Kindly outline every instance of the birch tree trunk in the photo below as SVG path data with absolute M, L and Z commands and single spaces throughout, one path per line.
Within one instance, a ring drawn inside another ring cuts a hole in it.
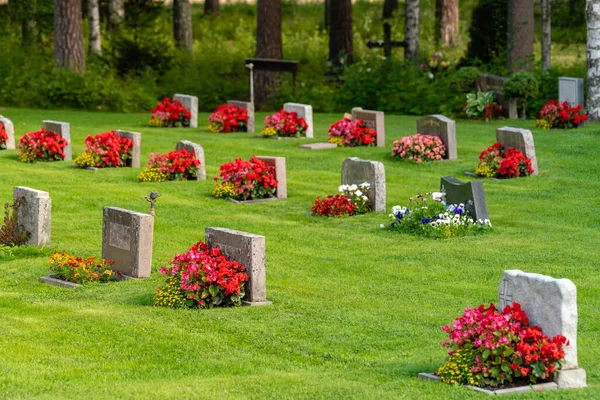
M 83 34 L 82 17 L 81 0 L 54 0 L 54 57 L 57 61 L 59 66 L 83 73 L 85 70 L 85 56 Z
M 100 21 L 98 0 L 88 0 L 88 12 L 89 40 L 89 55 L 100 56 L 102 55 Z
M 173 0 L 173 18 L 174 36 L 176 47 L 189 53 L 193 53 L 193 42 L 192 25 L 191 8 L 189 0 Z
M 123 21 L 125 13 L 124 8 L 124 0 L 108 0 L 109 15 L 108 26 L 109 30 L 117 30 L 119 25 Z
M 436 0 L 436 42 L 444 46 L 453 46 L 457 44 L 459 31 L 459 0 Z
M 588 69 L 587 78 L 588 89 L 587 104 L 588 116 L 591 121 L 600 121 L 600 1 L 596 0 L 586 0 L 586 7 L 587 37 L 587 65 Z
M 508 38 L 507 67 L 509 71 L 532 70 L 533 66 L 534 18 L 534 4 L 533 0 L 508 0 Z
M 542 49 L 542 68 L 543 72 L 547 72 L 550 68 L 551 64 L 551 0 L 541 0 L 542 16 L 542 41 L 541 45 Z
M 329 58 L 331 63 L 335 66 L 340 66 L 344 64 L 348 65 L 352 64 L 354 60 L 353 47 L 352 22 L 352 4 L 351 0 L 330 0 L 330 17 L 329 42 Z
M 256 45 L 256 58 L 283 59 L 282 42 L 282 17 L 281 0 L 257 0 L 257 22 Z M 255 70 L 254 75 L 254 80 L 256 109 L 260 108 L 266 101 L 270 93 L 275 91 L 279 82 L 278 78 L 280 74 L 272 71 L 267 71 Z
M 419 22 L 420 0 L 406 0 L 405 25 L 405 39 L 404 56 L 406 61 L 416 63 L 419 59 Z

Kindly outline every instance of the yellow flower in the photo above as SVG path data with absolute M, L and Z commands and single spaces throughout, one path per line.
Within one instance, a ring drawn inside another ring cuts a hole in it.
M 109 269 L 108 269 L 104 271 L 104 274 L 109 275 L 113 274 L 111 273 L 113 272 Z
M 270 137 L 275 136 L 277 135 L 277 131 L 273 128 L 271 127 L 267 127 L 262 130 L 262 136 L 265 137 Z
M 344 143 L 342 138 L 333 136 L 335 137 L 333 137 L 329 138 L 328 142 L 337 144 L 338 147 L 344 147 Z

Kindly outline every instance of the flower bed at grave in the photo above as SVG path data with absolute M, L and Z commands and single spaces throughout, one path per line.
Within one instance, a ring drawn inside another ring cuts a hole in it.
M 113 264 L 113 261 L 104 259 L 98 260 L 94 257 L 84 258 L 70 255 L 65 252 L 59 253 L 55 251 L 49 260 L 50 268 L 55 278 L 62 280 L 79 284 L 84 284 L 90 282 L 105 282 L 118 280 L 122 275 L 121 273 L 112 271 L 109 266 Z
M 560 367 L 565 353 L 564 347 L 570 345 L 563 335 L 556 335 L 551 339 L 546 336 L 539 327 L 529 325 L 528 317 L 518 303 L 514 302 L 499 313 L 492 303 L 487 309 L 482 305 L 472 309 L 466 308 L 464 314 L 456 319 L 452 325 L 446 325 L 441 328 L 449 334 L 449 340 L 441 342 L 443 346 L 449 348 L 449 357 L 436 373 L 443 382 L 450 384 L 462 384 L 494 388 L 511 383 L 521 383 L 525 386 L 550 379 Z
M 5 128 L 3 123 L 0 122 L 0 150 L 8 148 L 7 147 L 8 135 Z
M 156 104 L 158 105 L 150 112 L 152 113 L 149 124 L 153 127 L 187 127 L 190 125 L 191 113 L 177 100 L 172 100 L 166 96 L 161 103 Z
M 243 201 L 266 198 L 275 197 L 278 182 L 275 178 L 275 169 L 254 156 L 249 160 L 235 159 L 235 161 L 224 164 L 220 166 L 220 171 L 221 183 L 216 185 L 212 195 L 221 198 L 231 198 Z M 213 179 L 218 182 L 218 176 Z
M 329 133 L 329 143 L 335 143 L 340 147 L 370 146 L 374 146 L 376 143 L 376 131 L 366 126 L 365 120 L 352 120 L 350 115 L 346 114 L 342 120 L 336 122 L 330 126 Z
M 93 136 L 90 135 L 86 137 L 85 142 L 86 148 L 82 154 L 74 160 L 75 165 L 80 168 L 93 167 L 101 168 L 114 167 L 125 167 L 127 160 L 132 158 L 131 152 L 134 144 L 131 139 L 121 137 L 114 130 Z
M 575 128 L 588 119 L 587 115 L 584 113 L 582 104 L 575 107 L 570 107 L 568 102 L 559 103 L 558 100 L 549 100 L 542 108 L 540 112 L 539 119 L 536 121 L 535 128 L 549 129 L 554 128 L 562 129 Z
M 322 199 L 317 198 L 311 210 L 312 215 L 325 216 L 335 216 L 363 214 L 371 210 L 371 205 L 368 198 L 364 193 L 369 190 L 370 186 L 368 182 L 364 182 L 359 185 L 341 185 L 338 190 L 341 194 L 330 195 Z
M 247 110 L 236 105 L 222 104 L 208 117 L 209 126 L 208 124 L 208 131 L 217 133 L 242 132 L 247 131 L 247 126 L 249 118 Z
M 518 150 L 513 148 L 504 149 L 500 143 L 496 143 L 482 151 L 479 157 L 479 163 L 475 171 L 477 175 L 488 177 L 503 178 L 514 178 L 531 175 L 534 171 L 531 164 L 531 160 Z
M 479 233 L 489 230 L 492 226 L 490 220 L 475 220 L 467 211 L 464 204 L 447 204 L 444 200 L 445 193 L 435 192 L 424 195 L 420 194 L 410 198 L 410 205 L 406 207 L 397 205 L 393 207 L 389 217 L 392 221 L 388 228 L 401 232 L 436 238 L 447 238 Z
M 491 92 L 486 92 L 470 93 L 466 95 L 466 102 L 462 107 L 462 111 L 467 118 L 476 118 L 483 117 L 486 121 L 491 120 L 500 119 L 503 115 L 503 107 L 494 101 L 494 93 L 490 91 Z
M 217 248 L 209 248 L 204 242 L 200 241 L 195 244 L 185 253 L 176 255 L 169 262 L 170 268 L 160 267 L 160 273 L 167 276 L 166 285 L 158 289 L 154 299 L 154 305 L 175 308 L 212 308 L 216 306 L 224 307 L 231 306 L 240 306 L 248 276 L 245 271 L 245 267 L 239 263 L 228 258 Z
M 18 145 L 18 149 L 20 154 L 19 160 L 28 163 L 39 161 L 61 161 L 65 159 L 64 149 L 68 144 L 66 140 L 61 136 L 55 133 L 42 128 L 41 130 L 33 132 L 27 133 L 21 138 Z
M 178 150 L 174 150 L 168 153 L 151 153 L 149 161 L 146 168 L 138 175 L 137 182 L 148 182 L 152 181 L 161 182 L 169 180 L 187 180 L 193 178 L 196 174 L 200 165 L 200 160 L 196 159 L 195 153 L 183 149 Z
M 263 137 L 279 136 L 282 137 L 296 137 L 305 136 L 308 129 L 308 126 L 304 118 L 298 116 L 296 112 L 288 112 L 282 109 L 278 113 L 265 117 L 265 125 L 262 131 Z
M 446 153 L 446 147 L 438 136 L 424 135 L 417 133 L 417 134 L 401 138 L 401 139 L 393 142 L 392 157 L 397 157 L 404 160 L 412 161 L 416 163 L 420 163 L 424 161 L 441 161 Z

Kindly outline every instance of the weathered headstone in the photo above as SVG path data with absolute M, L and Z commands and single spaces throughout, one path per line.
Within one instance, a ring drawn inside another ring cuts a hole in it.
M 48 120 L 44 120 L 42 126 L 46 130 L 53 132 L 63 137 L 67 141 L 67 146 L 63 150 L 65 156 L 64 161 L 72 161 L 72 151 L 70 133 L 70 127 L 69 123 L 66 123 Z
M 445 193 L 446 204 L 458 204 L 463 203 L 467 212 L 476 220 L 482 220 L 489 219 L 486 201 L 482 181 L 463 182 L 451 176 L 441 177 L 440 191 Z
M 534 171 L 531 175 L 538 175 L 538 168 L 533 137 L 531 131 L 524 129 L 507 127 L 503 127 L 496 130 L 496 141 L 502 144 L 504 149 L 510 148 L 514 148 L 520 151 L 527 157 L 531 159 L 531 165 Z
M 335 148 L 337 147 L 337 143 L 322 142 L 318 142 L 320 143 L 315 143 L 305 144 L 298 146 L 299 148 L 313 150 L 319 150 Z
M 355 184 L 358 185 L 365 182 L 370 184 L 369 190 L 366 194 L 375 212 L 386 212 L 386 190 L 385 169 L 383 163 L 376 161 L 363 160 L 356 157 L 351 157 L 344 160 L 342 167 L 342 184 L 349 185 Z
M 254 105 L 252 102 L 248 102 L 232 100 L 227 100 L 227 104 L 231 105 L 235 105 L 243 109 L 247 109 L 247 114 L 249 118 L 247 125 L 247 132 L 254 133 L 255 131 L 255 114 Z
M 198 128 L 198 98 L 195 96 L 186 95 L 182 94 L 175 94 L 173 97 L 174 100 L 178 100 L 182 105 L 184 107 L 189 111 L 191 115 L 190 122 L 190 128 Z
M 378 111 L 364 110 L 360 107 L 356 107 L 352 109 L 352 120 L 362 120 L 365 122 L 366 126 L 376 131 L 376 147 L 385 147 L 385 131 L 384 112 Z
M 287 190 L 286 167 L 286 159 L 283 157 L 257 156 L 257 158 L 266 163 L 275 169 L 275 178 L 278 182 L 276 191 L 276 195 L 277 199 L 287 199 Z
M 207 227 L 205 231 L 206 244 L 210 247 L 214 247 L 218 248 L 223 252 L 225 256 L 238 262 L 244 266 L 249 279 L 245 287 L 245 295 L 242 301 L 244 305 L 256 306 L 273 304 L 266 299 L 266 258 L 265 237 L 244 232 L 229 229 L 213 227 Z
M 131 159 L 127 160 L 126 165 L 127 167 L 138 168 L 140 167 L 141 157 L 141 133 L 135 132 L 117 130 L 116 132 L 120 137 L 129 139 L 133 141 L 133 146 L 131 150 L 132 155 Z
M 176 150 L 184 149 L 190 152 L 195 154 L 196 159 L 200 161 L 200 164 L 196 173 L 195 180 L 206 180 L 206 169 L 205 162 L 204 151 L 201 145 L 186 140 L 182 140 L 176 145 Z
M 493 91 L 497 103 L 503 107 L 506 116 L 511 119 L 517 119 L 518 116 L 516 100 L 512 99 L 505 99 L 503 93 L 504 84 L 508 79 L 508 78 L 490 74 L 483 74 L 478 77 L 476 82 L 477 84 L 477 91 L 486 92 Z
M 456 122 L 442 115 L 430 115 L 425 117 L 424 117 L 417 120 L 417 133 L 440 137 L 446 148 L 446 153 L 443 159 L 453 160 L 457 159 L 456 128 Z
M 313 114 L 313 110 L 311 105 L 302 104 L 296 103 L 285 103 L 283 107 L 285 111 L 290 112 L 297 112 L 298 116 L 304 118 L 308 126 L 306 133 L 306 138 L 313 138 L 314 136 Z
M 519 270 L 504 270 L 498 288 L 500 310 L 514 302 L 518 302 L 529 318 L 529 326 L 539 326 L 546 335 L 551 338 L 558 334 L 564 335 L 570 343 L 566 348 L 564 362 L 554 380 L 560 388 L 578 388 L 586 386 L 586 371 L 578 367 L 577 352 L 577 329 L 578 317 L 576 287 L 573 282 L 568 279 L 555 279 L 549 276 L 524 272 Z
M 115 261 L 111 269 L 122 273 L 127 276 L 142 278 L 149 277 L 151 272 L 152 252 L 154 218 L 150 215 L 114 207 L 105 207 L 103 213 L 102 258 Z
M 7 134 L 8 138 L 6 142 L 6 150 L 14 150 L 15 148 L 15 137 L 14 126 L 11 120 L 0 115 L 0 125 L 2 125 Z
M 558 99 L 560 103 L 567 101 L 572 108 L 578 105 L 584 105 L 584 80 L 580 78 L 559 77 L 559 92 Z
M 17 202 L 19 198 L 23 198 L 23 202 L 18 211 L 17 219 L 19 228 L 29 232 L 31 236 L 26 243 L 38 246 L 46 245 L 50 245 L 51 227 L 51 210 L 52 202 L 48 192 L 33 189 L 26 187 L 22 187 L 16 186 L 13 191 L 13 201 Z

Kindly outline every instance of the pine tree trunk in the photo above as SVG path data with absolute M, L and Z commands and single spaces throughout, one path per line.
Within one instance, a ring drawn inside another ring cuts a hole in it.
M 542 49 L 542 68 L 543 72 L 547 72 L 550 68 L 551 64 L 551 0 L 541 0 L 542 16 L 542 41 L 541 45 Z
M 453 46 L 457 44 L 459 32 L 459 0 L 436 0 L 436 42 L 444 46 Z
M 419 24 L 420 0 L 406 0 L 405 25 L 405 41 L 404 54 L 405 60 L 416 64 L 419 60 Z
M 189 0 L 173 0 L 173 18 L 174 36 L 176 47 L 187 52 L 192 53 L 193 51 L 193 40 L 192 27 L 191 8 Z
M 256 45 L 256 58 L 283 59 L 282 42 L 282 19 L 281 0 L 257 0 L 257 22 Z M 271 71 L 264 71 L 254 70 L 255 101 L 256 105 L 255 109 L 260 109 L 265 103 L 270 93 L 275 92 L 279 81 L 279 73 Z
M 352 4 L 351 0 L 330 0 L 330 19 L 329 42 L 329 59 L 333 66 L 349 65 L 354 62 L 352 26 Z
M 113 31 L 117 30 L 119 25 L 123 21 L 125 12 L 124 9 L 124 4 L 125 0 L 108 0 L 109 16 L 108 24 L 108 28 Z
M 102 56 L 100 21 L 98 0 L 88 0 L 88 12 L 89 40 L 89 55 Z
M 587 0 L 586 5 L 587 37 L 587 68 L 588 66 L 587 81 L 588 89 L 587 104 L 588 116 L 591 121 L 600 121 L 600 2 L 596 0 Z
M 204 15 L 207 16 L 216 16 L 220 15 L 221 10 L 220 9 L 220 5 L 219 0 L 205 0 L 204 7 Z
M 81 0 L 54 0 L 54 57 L 57 61 L 59 66 L 83 73 L 85 70 L 85 56 L 83 35 L 82 18 Z
M 534 4 L 533 0 L 508 0 L 508 38 L 507 61 L 507 67 L 509 71 L 532 70 L 533 66 L 534 21 Z

